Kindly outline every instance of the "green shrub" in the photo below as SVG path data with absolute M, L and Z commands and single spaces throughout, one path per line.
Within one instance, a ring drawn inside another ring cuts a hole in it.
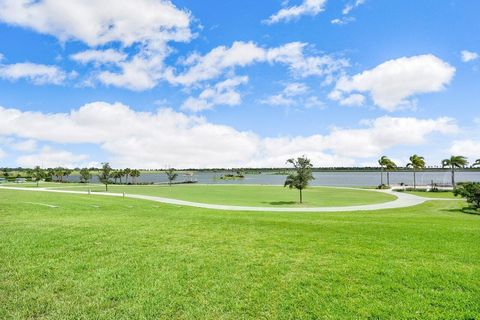
M 466 199 L 468 203 L 470 203 L 471 207 L 477 210 L 480 208 L 480 183 L 476 182 L 469 182 L 467 183 L 459 183 L 457 186 L 454 191 L 454 195 L 456 196 L 460 196 Z

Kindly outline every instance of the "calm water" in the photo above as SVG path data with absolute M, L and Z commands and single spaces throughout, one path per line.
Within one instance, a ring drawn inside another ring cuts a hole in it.
M 315 180 L 311 181 L 311 185 L 342 186 L 376 186 L 380 184 L 380 172 L 314 172 Z M 245 179 L 231 180 L 222 180 L 218 178 L 227 172 L 195 172 L 194 177 L 199 183 L 206 184 L 253 184 L 276 185 L 283 185 L 285 179 L 285 175 L 259 174 L 246 175 Z M 423 185 L 430 184 L 433 179 L 433 183 L 449 184 L 451 179 L 451 174 L 447 171 L 439 171 L 437 172 L 417 172 L 417 185 Z M 413 172 L 392 172 L 390 175 L 390 184 L 396 184 L 403 183 L 407 185 L 413 185 Z M 465 181 L 480 181 L 480 171 L 469 171 L 467 172 L 456 172 L 455 176 L 456 182 Z M 168 182 L 165 174 L 143 174 L 137 180 L 138 182 L 157 183 L 164 183 Z M 180 174 L 176 182 L 184 181 L 189 178 L 187 176 Z M 68 179 L 73 182 L 79 181 L 79 177 L 73 176 Z M 91 181 L 96 182 L 99 181 L 95 176 Z M 384 183 L 386 183 L 386 174 L 384 174 Z

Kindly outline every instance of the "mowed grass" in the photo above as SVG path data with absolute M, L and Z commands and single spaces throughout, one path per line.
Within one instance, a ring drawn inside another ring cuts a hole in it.
M 403 209 L 368 212 L 310 213 L 229 212 L 166 205 L 134 199 L 4 190 L 0 189 L 0 319 L 85 319 L 310 319 L 325 318 L 348 319 L 369 318 L 388 319 L 478 319 L 480 315 L 480 216 L 461 213 L 462 201 L 428 202 L 422 205 Z M 57 205 L 58 209 L 46 207 L 41 204 Z
M 139 194 L 157 196 L 189 201 L 213 204 L 236 205 L 268 207 L 296 207 L 301 206 L 310 207 L 364 205 L 368 204 L 388 202 L 396 199 L 396 197 L 388 194 L 365 190 L 344 189 L 324 187 L 309 187 L 303 191 L 304 204 L 299 204 L 299 194 L 298 190 L 285 188 L 278 186 L 257 186 L 251 185 L 247 186 L 235 185 L 207 185 L 185 184 L 183 185 L 174 185 L 170 186 L 166 185 L 146 186 L 109 185 L 109 192 L 119 193 L 124 192 L 131 194 Z M 84 187 L 77 185 L 60 185 L 58 189 L 73 190 L 81 190 L 85 191 L 89 189 L 93 192 L 100 191 L 105 192 L 105 187 L 97 184 Z
M 406 193 L 415 195 L 423 197 L 431 198 L 435 198 L 454 199 L 461 199 L 461 197 L 455 197 L 453 193 L 454 192 L 449 191 L 445 192 L 434 192 L 414 191 L 408 191 L 404 193 Z

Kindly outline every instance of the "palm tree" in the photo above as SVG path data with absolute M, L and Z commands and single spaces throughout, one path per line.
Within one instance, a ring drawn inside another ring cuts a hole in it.
M 137 169 L 133 169 L 132 171 L 131 169 L 130 176 L 132 177 L 133 181 L 133 183 L 136 183 L 136 179 L 134 178 L 138 178 L 140 175 L 140 171 Z
M 123 176 L 123 172 L 120 170 L 117 170 L 113 171 L 111 175 L 114 180 L 114 184 L 117 184 L 117 179 L 120 179 L 120 184 L 121 182 L 121 177 Z
M 479 166 L 480 164 L 480 159 L 477 159 L 472 165 L 472 167 Z
M 125 184 L 128 184 L 128 177 L 131 173 L 133 171 L 129 168 L 125 168 L 123 171 L 123 172 L 125 176 Z
M 425 162 L 424 157 L 414 154 L 409 158 L 410 162 L 408 163 L 406 167 L 409 168 L 411 167 L 413 169 L 414 187 L 415 190 L 416 186 L 416 171 L 425 168 Z
M 284 187 L 288 186 L 290 189 L 295 188 L 299 190 L 300 196 L 300 203 L 304 202 L 303 201 L 302 194 L 302 190 L 308 186 L 310 180 L 314 179 L 312 172 L 313 167 L 310 160 L 304 156 L 296 159 L 288 159 L 287 162 L 293 165 L 295 169 L 295 172 L 288 175 L 284 184 Z
M 451 177 L 452 187 L 456 188 L 455 187 L 455 178 L 454 176 L 455 172 L 455 168 L 461 168 L 465 167 L 468 163 L 467 159 L 463 156 L 452 156 L 448 159 L 446 159 L 442 160 L 442 168 L 449 167 L 451 168 Z
M 387 185 L 390 186 L 390 182 L 389 175 L 390 171 L 393 171 L 397 169 L 397 165 L 392 160 L 388 159 L 388 161 L 385 166 L 385 167 L 387 174 Z
M 382 156 L 378 161 L 379 164 L 381 168 L 381 186 L 385 185 L 384 184 L 383 175 L 384 171 L 384 167 L 387 165 L 390 160 L 387 156 Z

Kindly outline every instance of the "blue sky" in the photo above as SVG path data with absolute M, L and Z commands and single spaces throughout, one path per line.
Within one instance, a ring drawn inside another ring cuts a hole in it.
M 463 154 L 473 161 L 480 157 L 478 102 L 480 98 L 480 44 L 476 36 L 480 31 L 478 16 L 480 5 L 477 1 L 381 1 L 377 0 L 219 1 L 163 1 L 159 0 L 123 1 L 24 1 L 0 0 L 0 166 L 83 166 L 108 161 L 117 167 L 163 168 L 167 166 L 192 167 L 282 166 L 291 156 L 308 155 L 316 166 L 371 165 L 384 153 L 403 165 L 412 153 L 424 154 L 428 164 L 435 165 L 451 154 Z

